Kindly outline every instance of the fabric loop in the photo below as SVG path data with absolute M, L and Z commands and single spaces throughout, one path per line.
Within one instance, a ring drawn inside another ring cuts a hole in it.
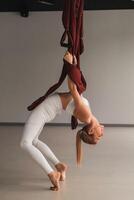
M 72 37 L 69 31 L 67 30 L 65 30 L 61 38 L 60 43 L 62 47 L 66 47 L 69 48 L 73 47 L 73 42 Z M 68 35 L 68 43 L 63 42 L 65 41 L 67 37 Z

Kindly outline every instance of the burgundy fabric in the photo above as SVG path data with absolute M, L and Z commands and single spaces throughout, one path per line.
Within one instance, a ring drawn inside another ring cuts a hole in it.
M 82 73 L 76 66 L 77 65 L 73 65 L 69 63 L 65 60 L 63 58 L 64 63 L 61 75 L 58 82 L 49 88 L 47 92 L 42 96 L 35 101 L 29 106 L 26 108 L 30 111 L 34 109 L 36 107 L 42 102 L 44 101 L 46 97 L 56 90 L 58 88 L 59 88 L 65 79 L 67 75 L 71 78 L 70 79 L 76 83 L 77 89 L 80 94 L 85 90 L 86 86 L 86 82 Z
M 80 54 L 82 54 L 84 50 L 83 37 L 83 12 L 84 0 L 64 0 L 64 8 L 62 16 L 62 20 L 63 24 L 65 30 L 61 39 L 61 46 L 66 47 L 68 47 L 69 52 L 76 56 L 78 63 L 77 67 L 80 68 Z M 68 43 L 65 43 L 66 37 L 68 37 Z
M 57 89 L 58 89 L 65 79 L 67 75 L 69 76 L 72 81 L 76 84 L 79 94 L 83 93 L 86 89 L 86 81 L 82 72 L 80 69 L 80 56 L 83 52 L 84 50 L 83 39 L 83 10 L 84 0 L 64 0 L 64 8 L 62 16 L 62 20 L 65 30 L 61 38 L 60 44 L 64 47 L 67 47 L 69 52 L 74 56 L 75 54 L 77 61 L 77 65 L 71 64 L 67 62 L 67 61 L 63 59 L 64 63 L 61 75 L 60 76 L 59 81 L 48 89 L 44 96 L 42 96 L 35 101 L 29 106 L 26 108 L 30 111 L 37 107 L 41 102 L 45 100 L 45 98 Z M 73 130 L 77 127 L 78 123 L 77 119 L 73 116 L 71 118 L 71 126 Z M 65 41 L 67 38 L 68 42 L 66 44 Z

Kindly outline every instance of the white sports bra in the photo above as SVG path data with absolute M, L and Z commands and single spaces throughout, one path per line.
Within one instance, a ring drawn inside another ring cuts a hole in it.
M 75 107 L 74 100 L 72 99 L 68 104 L 65 111 L 70 114 L 73 115 L 73 114 Z M 90 107 L 90 104 L 88 100 L 84 97 L 83 97 L 82 93 L 81 95 L 82 99 L 85 104 L 86 105 Z

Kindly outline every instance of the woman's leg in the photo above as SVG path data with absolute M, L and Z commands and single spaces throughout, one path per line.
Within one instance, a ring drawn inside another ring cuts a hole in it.
M 54 186 L 54 187 L 50 188 L 53 190 L 57 190 L 59 187 L 59 181 L 61 173 L 54 171 L 48 163 L 46 159 L 44 158 L 43 153 L 47 154 L 48 157 L 52 160 L 53 163 L 58 163 L 59 161 L 53 153 L 49 148 L 48 146 L 47 151 L 47 153 L 46 153 L 46 149 L 45 151 L 47 145 L 44 146 L 42 142 L 40 141 L 41 143 L 40 148 L 41 149 L 37 148 L 37 140 L 36 140 L 40 134 L 43 128 L 45 123 L 52 120 L 56 115 L 57 113 L 57 111 L 54 106 L 56 105 L 57 106 L 59 104 L 52 104 L 51 100 L 52 99 L 48 99 L 48 101 L 43 102 L 37 107 L 33 110 L 25 125 L 23 134 L 21 142 L 21 147 L 29 153 L 32 157 L 42 168 L 48 175 L 50 179 Z M 47 111 L 46 113 L 47 105 L 50 109 L 50 105 L 48 106 L 49 102 L 51 104 L 51 108 L 53 109 L 49 114 L 49 116 Z M 57 101 L 57 97 L 54 98 L 52 100 Z M 55 109 L 55 112 L 52 112 L 54 111 Z
M 43 128 L 43 126 L 39 126 L 39 124 L 27 124 L 26 122 L 24 129 L 23 134 L 20 145 L 21 145 L 21 148 L 27 151 L 31 156 L 40 166 L 44 171 L 48 174 L 54 171 L 47 161 L 46 159 L 40 151 L 33 145 L 33 141 L 36 136 L 40 134 Z
M 44 156 L 44 153 L 46 157 L 47 155 L 47 157 L 53 164 L 57 170 L 59 173 L 60 171 L 60 180 L 63 181 L 65 180 L 66 176 L 66 172 L 68 168 L 68 166 L 64 163 L 60 162 L 59 160 L 48 146 L 48 145 L 44 143 L 40 140 L 38 139 L 38 135 L 33 141 L 33 143 L 35 146 L 36 147 L 41 151 Z
M 48 145 L 44 143 L 40 140 L 39 140 L 37 136 L 33 141 L 33 143 L 35 146 L 36 147 L 43 153 L 41 154 L 45 154 L 50 161 L 55 165 L 59 163 L 60 161 L 59 160 L 48 146 Z
M 40 166 L 47 174 L 49 178 L 54 186 L 52 187 L 50 187 L 50 189 L 56 191 L 60 188 L 59 186 L 60 172 L 57 172 L 53 170 L 43 155 L 33 144 L 33 139 L 38 135 L 39 135 L 43 128 L 43 126 L 39 126 L 38 124 L 25 124 L 24 130 L 20 145 L 21 145 L 21 148 L 27 151 L 31 156 Z
M 54 164 L 58 172 L 59 171 L 61 173 L 60 178 L 61 181 L 64 181 L 66 177 L 66 172 L 68 167 L 65 163 L 61 163 L 58 159 L 54 154 L 50 148 L 44 143 L 38 139 L 38 137 L 34 139 L 33 144 L 43 153 L 41 154 L 45 154 L 50 161 Z

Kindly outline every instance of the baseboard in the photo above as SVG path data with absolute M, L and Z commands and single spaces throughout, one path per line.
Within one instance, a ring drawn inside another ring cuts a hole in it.
M 101 123 L 106 127 L 134 127 L 134 124 L 109 124 Z M 0 126 L 24 126 L 24 123 L 20 123 L 10 122 L 0 122 Z M 49 126 L 69 126 L 70 128 L 71 124 L 69 123 L 47 123 L 44 125 Z M 84 125 L 82 124 L 77 125 L 81 127 Z

